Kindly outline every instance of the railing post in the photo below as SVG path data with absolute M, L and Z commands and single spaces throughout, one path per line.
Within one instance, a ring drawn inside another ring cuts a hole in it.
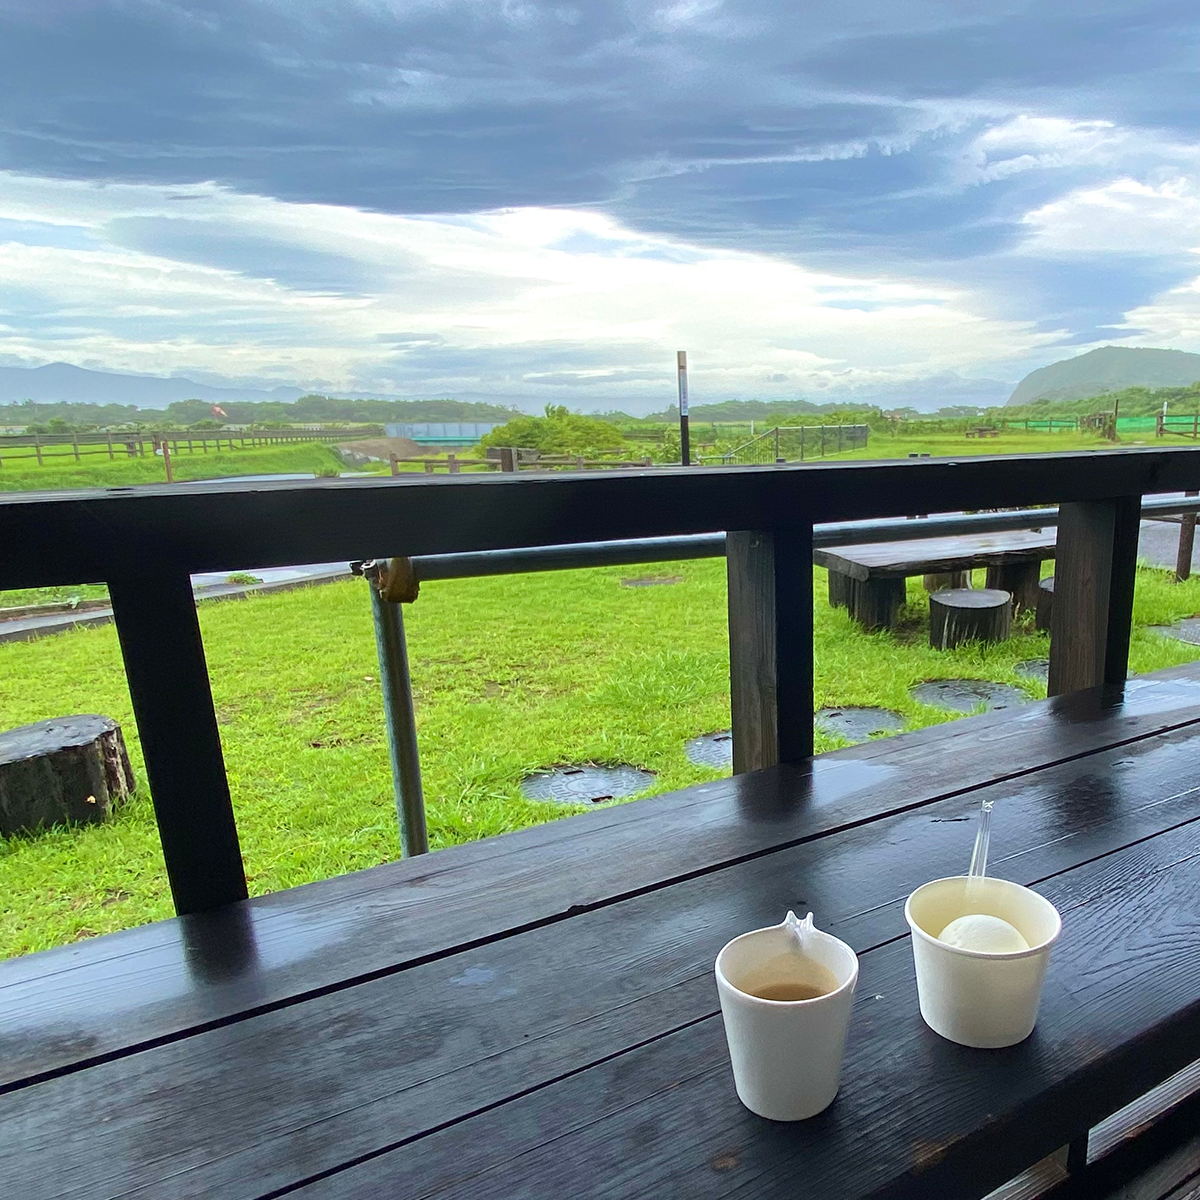
M 389 563 L 377 562 L 365 564 L 363 570 L 370 587 L 396 805 L 398 814 L 403 857 L 426 853 L 429 849 L 411 682 L 401 604 L 415 601 L 419 587 L 410 558 L 396 558 Z
M 812 529 L 808 526 L 772 532 L 744 531 L 726 533 L 734 774 L 784 763 L 799 763 L 813 755 L 813 632 Z
M 1140 513 L 1140 496 L 1126 496 L 1107 500 L 1067 503 L 1059 507 L 1048 691 L 1053 696 L 1104 684 L 1124 683 L 1127 674 Z
M 148 569 L 109 580 L 109 590 L 172 894 L 178 914 L 206 911 L 246 897 L 247 889 L 191 582 L 187 573 Z
M 1180 534 L 1178 543 L 1175 576 L 1177 582 L 1184 582 L 1190 577 L 1197 520 L 1197 513 L 1191 512 L 1181 514 Z M 1184 494 L 1190 497 L 1200 493 L 1189 491 Z

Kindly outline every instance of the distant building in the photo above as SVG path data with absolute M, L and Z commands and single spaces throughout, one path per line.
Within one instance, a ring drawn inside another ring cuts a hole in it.
M 384 426 L 386 436 L 407 438 L 419 444 L 463 445 L 472 444 L 499 426 L 502 422 L 455 422 L 427 423 L 389 423 Z

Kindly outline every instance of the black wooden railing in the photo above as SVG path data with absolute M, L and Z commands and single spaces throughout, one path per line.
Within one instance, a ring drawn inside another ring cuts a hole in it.
M 1126 679 L 1140 502 L 1143 494 L 1200 489 L 1200 448 L 937 460 L 612 472 L 602 474 L 454 476 L 197 485 L 184 492 L 164 486 L 0 496 L 0 589 L 100 581 L 109 586 L 173 897 L 180 913 L 206 910 L 245 897 L 246 887 L 189 574 L 319 561 L 386 558 L 728 531 L 726 540 L 735 772 L 803 761 L 812 755 L 812 551 L 814 523 L 1058 503 L 1058 538 L 1050 672 L 1051 695 Z

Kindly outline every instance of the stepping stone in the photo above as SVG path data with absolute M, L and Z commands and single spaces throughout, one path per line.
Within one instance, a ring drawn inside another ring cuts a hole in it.
M 1048 683 L 1049 660 L 1045 658 L 1034 659 L 1024 660 L 1015 664 L 1014 671 L 1022 677 Z
M 1200 645 L 1200 617 L 1189 617 L 1181 620 L 1170 626 L 1150 626 L 1153 631 L 1162 635 L 1192 644 Z
M 689 739 L 685 744 L 685 755 L 693 764 L 719 769 L 732 765 L 733 744 L 731 731 L 720 731 L 702 735 Z
M 910 689 L 910 694 L 918 701 L 932 706 L 959 712 L 974 712 L 982 707 L 985 711 L 1000 710 L 1030 702 L 1030 698 L 1020 689 L 1014 686 L 985 680 L 949 679 L 930 681 L 919 684 Z
M 656 577 L 647 577 L 631 578 L 622 580 L 622 586 L 631 587 L 644 587 L 675 584 L 683 582 L 684 577 L 678 576 L 658 576 Z
M 522 792 L 528 799 L 571 804 L 598 803 L 634 795 L 645 790 L 654 783 L 655 773 L 624 764 L 615 766 L 571 766 L 536 772 L 525 778 L 521 783 Z
M 856 744 L 869 740 L 873 735 L 898 731 L 903 728 L 904 718 L 898 713 L 880 707 L 863 707 L 843 706 L 822 708 L 815 715 L 814 722 L 816 729 L 826 734 L 838 737 Z

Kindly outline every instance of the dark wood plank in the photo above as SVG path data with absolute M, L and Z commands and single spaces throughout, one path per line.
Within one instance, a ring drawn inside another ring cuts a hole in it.
M 6 1037 L 0 1059 L 0 1090 L 117 1055 L 399 970 L 517 930 L 562 920 L 570 914 L 872 820 L 897 809 L 912 809 L 992 782 L 1018 780 L 1048 765 L 1071 761 L 1200 721 L 1200 684 L 1182 667 L 1164 679 L 1138 678 L 1124 688 L 1084 693 L 1006 713 L 987 714 L 822 756 L 805 768 L 787 767 L 701 786 L 263 897 L 208 914 L 163 922 L 0 963 L 0 1004 Z
M 710 966 L 719 946 L 733 933 L 775 920 L 789 906 L 812 906 L 827 926 L 864 953 L 903 934 L 902 897 L 924 879 L 961 870 L 970 849 L 976 793 L 682 882 L 391 976 L 44 1083 L 0 1098 L 0 1120 L 17 1155 L 7 1177 L 16 1185 L 64 1195 L 71 1179 L 87 1180 L 79 1196 L 111 1195 L 139 1186 L 150 1194 L 254 1196 L 394 1144 L 706 1018 L 716 1010 Z M 1189 823 L 1191 840 L 1199 841 L 1197 734 L 1182 731 L 1028 777 L 1019 788 L 997 788 L 995 871 L 1030 883 L 1091 862 L 1078 897 L 1156 866 L 1160 832 Z M 120 1095 L 121 1107 L 86 1139 L 48 1155 L 49 1145 L 108 1095 Z
M 148 569 L 110 581 L 109 590 L 175 908 L 181 914 L 205 912 L 247 897 L 247 888 L 192 588 L 188 575 L 164 570 L 151 560 Z
M 1054 557 L 1056 540 L 1054 532 L 1028 531 L 1007 532 L 920 539 L 910 541 L 873 543 L 833 548 L 817 548 L 814 552 L 814 562 L 829 569 L 843 572 L 859 580 L 894 577 L 902 578 L 919 574 L 952 572 L 976 567 L 1031 563 Z
M 824 1115 L 792 1125 L 761 1121 L 740 1107 L 733 1090 L 719 1017 L 699 1020 L 670 1035 L 293 1192 L 301 1200 L 349 1200 L 354 1197 L 495 1197 L 683 1195 L 697 1197 L 804 1195 L 805 1199 L 976 1197 L 1048 1154 L 1200 1054 L 1200 925 L 1194 899 L 1200 884 L 1200 833 L 1194 824 L 1049 881 L 1038 888 L 1062 910 L 1066 932 L 1052 959 L 1038 1027 L 1025 1043 L 1002 1052 L 971 1051 L 938 1038 L 920 1022 L 908 939 L 900 938 L 863 956 L 840 1097 Z
M 726 542 L 734 774 L 739 774 L 784 763 L 801 763 L 813 754 L 812 528 L 782 532 L 728 532 Z
M 1060 509 L 1053 604 L 1051 608 L 1051 642 L 1048 690 L 1051 696 L 1126 679 L 1140 516 L 1140 498 L 1128 496 L 1104 501 L 1064 504 Z
M 150 560 L 162 567 L 195 572 L 641 537 L 790 527 L 793 513 L 803 513 L 805 523 L 1086 500 L 1200 488 L 1200 447 L 1021 456 L 983 456 L 965 461 L 927 460 L 562 474 L 533 477 L 493 475 L 188 485 L 66 493 L 5 493 L 0 496 L 0 587 L 9 588 L 103 580 Z

